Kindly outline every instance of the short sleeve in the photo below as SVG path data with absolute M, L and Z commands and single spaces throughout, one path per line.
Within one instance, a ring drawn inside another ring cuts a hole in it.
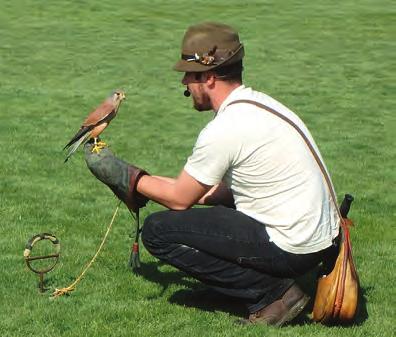
M 191 155 L 188 159 L 185 165 L 184 170 L 190 175 L 200 182 L 211 186 L 220 183 L 231 164 L 232 160 L 232 139 L 222 130 L 216 130 L 216 124 L 209 124 L 206 128 L 202 130 L 196 142 Z

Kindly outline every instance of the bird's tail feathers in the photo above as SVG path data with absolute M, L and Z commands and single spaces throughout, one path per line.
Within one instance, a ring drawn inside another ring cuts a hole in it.
M 74 143 L 70 145 L 67 156 L 64 162 L 66 163 L 68 160 L 77 149 L 85 140 L 89 138 L 89 135 L 87 134 L 83 136 Z
M 64 150 L 71 146 L 73 143 L 78 142 L 79 139 L 84 138 L 85 138 L 84 135 L 89 132 L 92 128 L 93 127 L 81 127 L 80 129 L 71 140 L 67 143 L 63 149 Z

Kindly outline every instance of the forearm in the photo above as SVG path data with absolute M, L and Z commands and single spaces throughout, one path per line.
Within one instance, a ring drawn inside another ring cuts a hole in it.
M 186 206 L 187 205 L 176 197 L 181 195 L 174 195 L 175 191 L 175 185 L 179 178 L 175 178 L 160 176 L 151 176 L 161 181 L 157 183 L 153 180 L 151 188 L 148 183 L 146 186 L 142 186 L 143 194 L 149 198 L 169 208 L 178 209 L 181 207 L 187 208 L 192 206 L 193 204 Z M 234 198 L 231 190 L 227 187 L 225 183 L 222 182 L 211 187 L 204 195 L 194 202 L 194 204 L 212 206 L 221 205 L 232 208 L 235 208 Z M 152 190 L 152 188 L 157 188 L 157 190 Z
M 182 205 L 179 201 L 175 192 L 175 183 L 174 179 L 165 177 L 151 176 L 143 176 L 139 181 L 137 187 L 137 191 L 150 199 L 163 205 L 168 208 L 173 209 L 188 208 L 188 205 Z
M 173 178 L 158 176 L 152 176 L 146 175 L 141 177 L 137 185 L 137 191 L 152 200 L 161 204 L 170 209 L 179 210 L 186 209 L 197 203 L 198 201 L 211 187 L 200 183 L 183 171 L 182 172 L 177 179 Z
M 174 184 L 176 182 L 176 178 L 169 177 L 159 176 L 153 176 L 151 177 L 156 178 L 169 183 Z
M 213 194 L 215 191 L 219 186 L 220 185 L 215 185 L 203 196 L 197 201 L 197 204 L 202 205 L 215 205 L 211 203 L 215 202 L 214 201 L 213 198 Z M 171 184 L 175 184 L 176 180 L 175 178 L 160 176 L 152 176 L 154 177 Z

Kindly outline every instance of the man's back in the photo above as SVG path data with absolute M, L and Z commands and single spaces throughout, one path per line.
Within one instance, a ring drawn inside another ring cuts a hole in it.
M 317 164 L 301 136 L 292 126 L 273 114 L 252 104 L 247 103 L 229 104 L 234 101 L 242 99 L 256 101 L 277 111 L 290 119 L 299 126 L 315 148 L 319 152 L 309 132 L 301 120 L 291 111 L 271 97 L 240 85 L 223 103 L 215 117 L 200 134 L 193 152 L 185 168 L 194 177 L 209 185 L 219 183 L 222 179 L 232 189 L 237 209 L 266 225 L 269 236 L 280 248 L 293 253 L 311 253 L 327 247 L 338 233 L 337 217 L 331 202 L 329 193 Z

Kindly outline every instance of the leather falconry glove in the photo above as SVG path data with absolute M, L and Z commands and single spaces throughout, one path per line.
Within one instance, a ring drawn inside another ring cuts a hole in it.
M 105 146 L 99 153 L 91 152 L 94 145 L 92 142 L 88 142 L 84 145 L 85 159 L 86 163 L 89 169 L 96 178 L 108 186 L 119 199 L 124 202 L 129 209 L 136 213 L 138 210 L 146 205 L 149 199 L 136 191 L 137 184 L 140 178 L 144 175 L 149 175 L 146 171 L 125 162 L 115 157 L 111 151 Z

